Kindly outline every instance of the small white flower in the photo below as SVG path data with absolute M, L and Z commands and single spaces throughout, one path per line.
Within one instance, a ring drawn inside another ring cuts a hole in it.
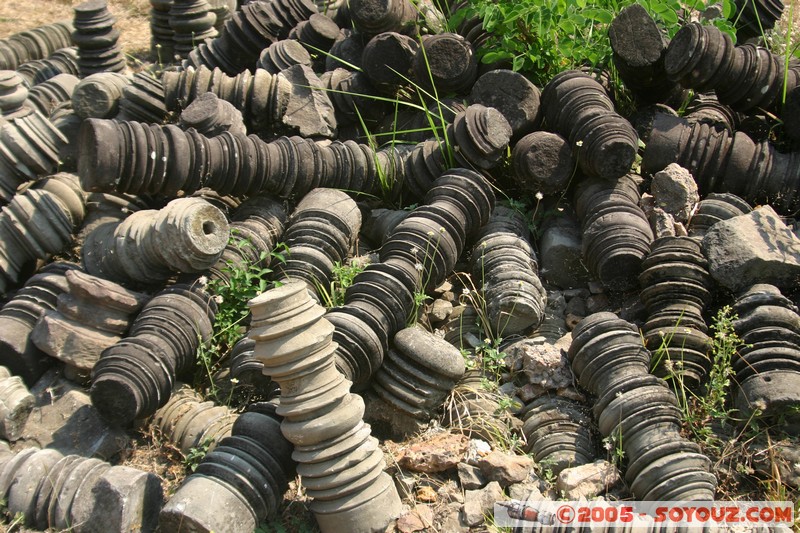
M 470 295 L 471 290 L 467 288 L 463 288 L 462 290 L 462 294 L 466 296 Z
M 213 298 L 216 303 L 218 304 L 222 304 L 224 300 L 222 296 L 220 295 L 215 295 Z
M 579 141 L 575 141 L 577 142 L 575 143 L 577 147 L 582 147 L 583 145 L 583 141 L 581 140 L 577 140 Z
M 422 264 L 422 263 L 417 262 L 414 266 L 417 271 L 422 272 L 424 268 Z
M 446 231 L 444 227 L 440 227 L 439 230 L 440 233 L 444 234 Z
M 544 198 L 544 197 L 543 193 L 539 191 L 535 194 L 535 198 L 540 201 Z
M 235 385 L 239 383 L 239 380 L 236 378 L 231 378 L 229 382 Z
M 433 236 L 434 234 L 435 233 L 431 230 L 427 232 L 428 237 L 429 236 Z
M 206 286 L 208 283 L 208 277 L 206 276 L 200 276 L 197 281 L 202 286 Z
M 417 247 L 415 246 L 411 246 L 410 251 L 412 254 L 416 255 L 419 251 Z

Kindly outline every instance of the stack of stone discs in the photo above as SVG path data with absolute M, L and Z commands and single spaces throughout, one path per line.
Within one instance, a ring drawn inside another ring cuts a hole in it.
M 616 112 L 612 102 L 601 85 L 588 75 L 576 70 L 566 70 L 553 77 L 544 88 L 541 102 L 543 107 L 547 128 L 564 136 L 576 150 L 578 162 L 581 170 L 588 176 L 610 179 L 622 177 L 631 170 L 638 148 L 638 135 L 630 123 Z
M 279 281 L 301 281 L 305 283 L 310 293 L 322 297 L 322 290 L 327 290 L 333 278 L 333 272 L 337 264 L 343 265 L 351 253 L 361 226 L 361 214 L 355 202 L 343 192 L 333 189 L 318 188 L 313 190 L 304 196 L 289 219 L 284 236 L 284 240 L 288 247 L 288 256 L 285 262 L 276 265 L 274 278 Z
M 526 438 L 526 452 L 531 453 L 536 462 L 545 464 L 557 475 L 564 469 L 592 462 L 596 456 L 596 440 L 592 429 L 593 425 L 590 415 L 582 405 L 572 400 L 563 397 L 543 395 L 527 404 L 521 416 L 524 421 L 522 431 Z
M 38 27 L 20 32 L 0 41 L 0 69 L 6 69 L 13 70 L 27 62 L 44 59 L 57 50 L 68 47 L 72 44 L 71 33 L 74 29 L 68 20 Z
M 681 414 L 676 397 L 663 380 L 649 373 L 650 354 L 642 344 L 638 328 L 607 311 L 590 315 L 580 321 L 573 331 L 573 340 L 568 353 L 573 372 L 582 386 L 597 397 L 593 410 L 600 432 L 625 454 L 624 475 L 632 494 L 640 500 L 709 501 L 713 499 L 717 481 L 711 470 L 711 462 L 701 451 L 699 445 L 681 436 Z
M 193 369 L 199 346 L 210 342 L 217 307 L 212 297 L 197 285 L 176 284 L 166 288 L 151 299 L 131 326 L 129 336 L 103 351 L 92 372 L 91 400 L 98 411 L 112 424 L 125 426 L 137 419 L 152 415 L 169 400 L 175 381 Z
M 205 0 L 173 0 L 169 13 L 169 25 L 173 31 L 174 53 L 177 59 L 185 59 L 197 44 L 216 37 L 218 33 L 215 28 L 216 16 L 211 10 L 210 4 Z
M 675 386 L 696 389 L 704 382 L 711 365 L 709 354 L 712 346 L 703 314 L 711 298 L 712 280 L 708 270 L 708 263 L 697 240 L 689 237 L 662 237 L 652 243 L 650 252 L 642 263 L 642 272 L 638 279 L 642 289 L 640 296 L 647 309 L 648 319 L 642 328 L 646 346 L 653 354 L 653 373 L 664 378 L 671 377 Z
M 174 272 L 197 273 L 205 271 L 216 263 L 228 242 L 230 232 L 228 222 L 222 211 L 201 198 L 181 198 L 170 201 L 162 210 L 140 210 L 130 215 L 120 223 L 111 222 L 99 226 L 87 236 L 82 251 L 83 263 L 88 273 L 111 280 L 150 283 L 162 282 L 172 276 Z
M 747 421 L 761 417 L 777 421 L 797 428 L 797 408 L 800 402 L 800 318 L 797 307 L 774 286 L 766 284 L 756 284 L 738 296 L 733 307 L 738 317 L 733 323 L 735 331 L 744 344 L 733 355 L 732 363 L 737 391 L 734 400 L 734 405 L 740 412 L 742 418 Z
M 536 327 L 541 323 L 547 303 L 547 296 L 538 275 L 538 264 L 535 252 L 529 241 L 530 237 L 527 224 L 520 213 L 504 206 L 497 206 L 487 224 L 482 227 L 477 236 L 471 253 L 470 266 L 473 280 L 482 286 L 489 327 L 499 337 L 519 334 Z
M 5 294 L 24 279 L 29 262 L 36 259 L 44 259 L 63 250 L 70 241 L 85 216 L 83 194 L 74 175 L 63 174 L 49 180 L 55 182 L 46 187 L 47 181 L 41 187 L 29 188 L 23 192 L 12 197 L 10 202 L 0 212 L 0 294 Z
M 204 65 L 212 69 L 217 67 L 229 75 L 235 75 L 255 65 L 261 51 L 274 42 L 286 38 L 291 29 L 317 12 L 317 8 L 311 0 L 275 0 L 271 2 L 250 2 L 243 5 L 240 11 L 235 12 L 225 25 L 219 37 L 200 44 L 192 51 L 184 62 L 184 66 L 198 67 Z
M 116 20 L 108 9 L 105 0 L 89 0 L 75 7 L 74 28 L 72 35 L 72 40 L 78 47 L 78 64 L 81 78 L 99 72 L 122 72 L 126 66 L 125 58 L 120 47 L 117 43 L 120 33 L 113 26 Z
M 637 183 L 634 176 L 625 176 L 616 180 L 590 179 L 579 183 L 575 193 L 575 208 L 582 225 L 582 253 L 587 269 L 611 290 L 629 290 L 636 287 L 642 261 L 650 249 L 650 244 L 654 237 L 649 222 L 639 204 L 640 197 Z

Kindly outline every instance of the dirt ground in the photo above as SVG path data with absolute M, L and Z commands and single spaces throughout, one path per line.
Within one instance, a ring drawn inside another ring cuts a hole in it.
M 3 0 L 0 4 L 0 38 L 5 38 L 14 33 L 39 26 L 65 20 L 71 20 L 73 16 L 73 7 L 78 5 L 84 0 Z M 126 54 L 139 58 L 144 58 L 149 51 L 150 32 L 149 27 L 149 15 L 150 5 L 148 0 L 109 0 L 108 8 L 117 20 L 115 27 L 120 30 L 121 34 L 119 43 Z

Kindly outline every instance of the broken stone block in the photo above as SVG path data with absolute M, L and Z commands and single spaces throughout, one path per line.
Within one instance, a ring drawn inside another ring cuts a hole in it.
M 0 366 L 0 401 L 0 438 L 13 442 L 17 440 L 35 403 L 34 397 L 29 391 L 21 377 L 17 376 L 11 376 L 6 367 Z
M 584 498 L 590 498 L 602 494 L 621 481 L 620 475 L 616 466 L 604 460 L 599 460 L 592 463 L 562 470 L 558 477 L 556 484 L 556 490 L 566 498 L 572 500 L 576 500 Z
M 527 377 L 528 382 L 541 388 L 545 391 L 558 389 L 571 386 L 574 378 L 566 355 L 562 352 L 561 348 L 550 343 L 541 343 L 527 338 L 508 347 L 505 352 L 514 360 L 520 359 L 522 363 L 522 368 Z
M 478 489 L 484 486 L 488 481 L 479 468 L 464 462 L 460 462 L 457 466 L 459 482 L 462 488 L 468 490 Z
M 44 352 L 68 365 L 76 377 L 87 377 L 99 358 L 102 351 L 119 341 L 128 329 L 136 313 L 149 298 L 147 295 L 128 290 L 116 283 L 75 270 L 66 272 L 68 292 L 59 295 L 56 310 L 44 312 L 31 333 L 31 341 Z
M 667 213 L 673 216 L 676 221 L 686 223 L 699 200 L 698 186 L 690 172 L 676 163 L 672 163 L 654 175 L 651 184 L 651 192 L 655 200 L 655 206 L 662 209 Z
M 467 490 L 465 493 L 465 502 L 462 511 L 463 518 L 468 526 L 474 527 L 484 523 L 487 514 L 492 514 L 495 503 L 506 499 L 499 483 L 493 480 L 482 489 L 478 490 Z
M 737 291 L 758 283 L 768 283 L 783 289 L 793 290 L 800 282 L 800 240 L 770 206 L 762 206 L 745 215 L 738 216 L 716 223 L 707 231 L 702 243 L 703 251 L 709 262 L 708 266 L 711 276 L 720 284 L 729 289 Z
M 467 451 L 469 440 L 466 436 L 447 432 L 442 432 L 418 442 L 412 444 L 401 452 L 397 458 L 398 463 L 402 468 L 418 472 L 432 473 L 445 471 L 456 467 L 463 459 Z
M 43 394 L 37 394 L 37 406 L 33 408 L 19 438 L 25 445 L 54 448 L 66 455 L 71 454 L 108 459 L 125 449 L 130 439 L 125 432 L 111 427 L 104 421 L 86 393 L 63 379 L 58 378 L 43 387 Z
M 280 72 L 277 77 L 283 77 L 291 83 L 292 89 L 286 105 L 286 110 L 281 120 L 286 127 L 304 137 L 321 137 L 332 138 L 336 136 L 337 126 L 333 105 L 325 90 L 320 90 L 323 84 L 311 68 L 306 65 L 294 65 Z
M 504 487 L 514 483 L 518 483 L 528 479 L 534 461 L 528 455 L 517 455 L 495 450 L 490 453 L 477 459 L 476 465 L 488 480 L 497 482 Z

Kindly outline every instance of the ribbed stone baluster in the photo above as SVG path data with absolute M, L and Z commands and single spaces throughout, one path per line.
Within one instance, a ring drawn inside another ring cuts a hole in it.
M 220 210 L 201 198 L 181 198 L 172 201 L 160 210 L 141 210 L 132 214 L 118 224 L 111 222 L 98 227 L 87 236 L 82 251 L 83 263 L 90 274 L 118 281 L 158 282 L 166 280 L 175 272 L 193 273 L 202 272 L 216 263 L 227 244 L 230 231 L 226 217 Z
M 363 422 L 364 404 L 360 397 L 349 392 L 351 383 L 335 369 L 334 360 L 333 326 L 323 318 L 325 311 L 310 298 L 303 283 L 291 283 L 264 293 L 249 303 L 254 318 L 249 335 L 256 341 L 255 353 L 264 365 L 266 373 L 279 383 L 282 393 L 277 413 L 285 418 L 280 426 L 283 434 L 295 447 L 292 457 L 298 462 L 297 472 L 302 478 L 308 495 L 312 500 L 310 507 L 322 532 L 346 531 L 355 533 L 382 530 L 400 511 L 400 500 L 391 477 L 383 471 L 385 464 L 376 439 L 370 436 L 370 427 Z
M 17 70 L 18 74 L 23 78 L 28 86 L 32 87 L 60 74 L 67 74 L 78 76 L 80 71 L 78 65 L 78 49 L 74 45 L 70 47 L 59 49 L 45 59 L 30 62 L 20 66 Z
M 30 61 L 43 59 L 59 49 L 70 46 L 71 40 L 72 25 L 70 21 L 63 21 L 41 26 L 20 32 L 0 41 L 0 69 L 15 69 L 21 65 Z
M 624 475 L 632 494 L 637 498 L 645 500 L 664 500 L 709 501 L 714 499 L 716 480 L 710 459 L 702 453 L 699 446 L 681 435 L 681 413 L 675 393 L 669 389 L 664 381 L 648 372 L 651 355 L 642 344 L 638 329 L 632 324 L 620 319 L 612 313 L 603 312 L 590 315 L 580 321 L 573 331 L 573 340 L 568 353 L 572 370 L 581 385 L 597 397 L 593 410 L 601 435 L 615 440 L 624 452 L 625 460 L 623 467 Z
M 81 77 L 103 71 L 120 72 L 126 68 L 125 58 L 120 47 L 117 43 L 120 34 L 119 30 L 113 27 L 116 21 L 108 9 L 105 0 L 89 0 L 74 8 L 74 30 L 72 34 L 72 40 L 78 47 L 78 63 Z
M 198 67 L 204 65 L 211 69 L 217 67 L 229 75 L 234 75 L 254 66 L 261 51 L 274 42 L 287 37 L 291 29 L 303 20 L 318 12 L 314 3 L 309 0 L 275 0 L 271 2 L 250 2 L 242 6 L 241 10 L 234 13 L 226 23 L 220 36 L 198 46 L 192 51 L 184 62 L 184 66 Z
M 206 40 L 215 38 L 218 34 L 215 28 L 216 16 L 211 10 L 210 4 L 205 0 L 173 0 L 169 13 L 169 23 L 173 32 L 174 52 L 177 59 L 185 59 L 196 46 Z
M 94 405 L 107 420 L 115 425 L 126 426 L 136 419 L 152 415 L 168 401 L 175 382 L 193 368 L 199 347 L 208 343 L 211 339 L 213 323 L 217 308 L 212 298 L 198 285 L 175 284 L 166 288 L 151 299 L 136 318 L 127 337 L 103 351 L 92 372 L 91 398 Z
M 27 263 L 36 259 L 44 259 L 51 255 L 62 251 L 72 238 L 84 216 L 83 192 L 77 184 L 75 176 L 65 174 L 63 180 L 53 184 L 49 187 L 29 188 L 25 192 L 13 196 L 9 204 L 3 207 L 0 213 L 0 293 L 5 294 L 8 290 L 22 281 Z
M 780 213 L 793 213 L 800 205 L 800 196 L 796 185 L 800 180 L 800 152 L 780 153 L 767 141 L 755 142 L 740 130 L 732 134 L 725 129 L 719 130 L 705 123 L 691 123 L 681 118 L 659 114 L 654 121 L 642 162 L 642 171 L 647 174 L 654 174 L 674 162 L 689 170 L 696 181 L 701 195 L 713 192 L 724 192 L 731 193 L 753 203 L 769 203 Z
M 532 328 L 536 328 L 544 318 L 547 296 L 538 275 L 538 263 L 535 251 L 528 241 L 529 233 L 526 222 L 518 212 L 503 206 L 497 206 L 485 227 L 480 230 L 473 248 L 470 262 L 473 279 L 480 284 L 486 304 L 488 325 L 499 338 L 520 333 Z
M 778 420 L 785 416 L 783 423 L 787 428 L 796 428 L 797 417 L 793 414 L 800 402 L 800 372 L 797 367 L 800 360 L 800 315 L 797 307 L 774 286 L 766 284 L 756 284 L 737 296 L 733 309 L 737 316 L 733 323 L 735 331 L 744 344 L 738 348 L 732 359 L 732 368 L 735 373 L 734 406 L 738 409 L 743 420 L 758 418 Z
M 28 386 L 32 386 L 55 361 L 37 348 L 30 338 L 30 334 L 43 312 L 56 309 L 58 295 L 68 290 L 65 272 L 69 269 L 78 268 L 78 265 L 63 263 L 51 263 L 43 268 L 40 272 L 28 279 L 26 283 L 0 311 L 0 364 L 6 367 L 15 375 L 21 376 Z
M 256 402 L 237 418 L 231 430 L 231 435 L 220 440 L 198 465 L 194 473 L 188 477 L 166 504 L 160 514 L 159 523 L 162 531 L 205 533 L 235 533 L 254 530 L 259 524 L 275 516 L 291 478 L 295 476 L 295 464 L 291 457 L 292 446 L 281 433 L 281 417 L 276 414 L 275 403 Z
M 567 70 L 555 75 L 543 89 L 541 101 L 548 129 L 562 135 L 568 139 L 576 153 L 580 169 L 589 176 L 611 179 L 621 177 L 630 171 L 638 149 L 638 136 L 630 123 L 616 112 L 613 104 L 600 83 L 581 71 Z
M 709 356 L 711 344 L 707 326 L 702 315 L 711 298 L 712 281 L 708 269 L 708 264 L 697 240 L 687 237 L 664 237 L 653 241 L 651 251 L 643 261 L 639 281 L 642 288 L 641 298 L 647 309 L 648 319 L 642 329 L 646 347 L 653 353 L 654 373 L 661 377 L 672 377 L 672 382 L 677 388 L 684 387 L 697 388 L 704 380 L 711 364 Z

